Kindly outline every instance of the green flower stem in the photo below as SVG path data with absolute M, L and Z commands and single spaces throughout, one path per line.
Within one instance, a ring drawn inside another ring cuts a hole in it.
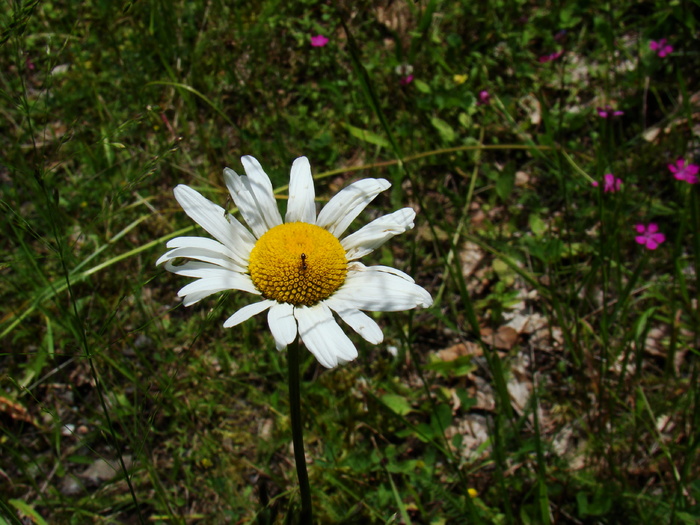
M 301 415 L 299 360 L 299 342 L 298 337 L 288 348 L 288 368 L 289 398 L 293 443 L 296 469 L 300 488 L 302 504 L 299 524 L 306 525 L 312 523 L 312 516 L 311 495 L 305 458 L 303 438 L 303 429 Z

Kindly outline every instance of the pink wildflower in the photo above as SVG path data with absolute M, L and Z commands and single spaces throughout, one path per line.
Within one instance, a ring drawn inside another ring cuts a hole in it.
M 699 179 L 697 175 L 700 169 L 699 165 L 688 163 L 682 158 L 677 160 L 675 164 L 668 164 L 668 169 L 673 173 L 675 178 L 678 180 L 684 181 L 690 184 L 698 183 Z
M 545 63 L 556 60 L 557 59 L 561 57 L 564 53 L 565 52 L 560 50 L 560 51 L 546 55 L 540 56 L 538 60 L 539 60 L 540 63 Z
M 326 46 L 329 41 L 329 39 L 328 38 L 324 36 L 319 34 L 319 35 L 311 37 L 311 43 L 312 47 L 322 47 Z
M 673 52 L 673 48 L 671 45 L 667 45 L 667 39 L 664 38 L 658 41 L 650 41 L 649 47 L 652 51 L 656 51 L 658 56 L 662 58 Z
M 477 102 L 477 105 L 488 105 L 490 102 L 490 97 L 491 99 L 489 92 L 486 90 L 481 90 L 478 95 L 479 99 Z
M 604 174 L 604 184 L 603 189 L 604 193 L 612 192 L 612 193 L 620 191 L 622 183 L 622 179 L 615 177 L 612 173 Z M 591 184 L 595 187 L 599 187 L 599 184 L 596 180 Z
M 603 108 L 599 107 L 595 108 L 598 114 L 601 118 L 608 118 L 617 117 L 623 115 L 625 111 L 619 110 L 613 110 L 608 104 Z
M 639 235 L 635 236 L 635 240 L 638 244 L 646 246 L 650 250 L 655 250 L 659 245 L 665 241 L 665 234 L 658 232 L 658 227 L 656 223 L 649 223 L 647 226 L 640 224 L 635 225 L 635 230 Z
M 400 83 L 402 86 L 406 86 L 410 84 L 413 81 L 414 77 L 413 75 L 408 75 L 401 78 Z

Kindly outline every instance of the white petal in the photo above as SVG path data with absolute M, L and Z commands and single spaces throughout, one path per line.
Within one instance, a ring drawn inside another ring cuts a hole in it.
M 297 324 L 294 315 L 294 306 L 287 303 L 277 303 L 272 306 L 268 312 L 268 324 L 271 332 L 275 340 L 277 350 L 283 350 L 288 345 L 292 343 L 297 335 Z
M 175 248 L 165 253 L 156 263 L 159 264 L 179 258 L 187 258 L 201 261 L 213 264 L 221 267 L 227 269 L 241 273 L 247 272 L 247 263 L 240 264 L 227 256 L 222 256 L 219 252 L 186 246 Z M 222 245 L 220 245 L 225 250 L 230 253 L 228 249 Z M 211 241 L 215 243 L 220 244 L 215 241 Z
M 240 257 L 250 253 L 254 244 L 254 240 L 250 234 L 235 218 L 231 217 L 227 220 L 225 210 L 219 206 L 213 203 L 191 188 L 181 184 L 174 189 L 174 195 L 186 214 L 190 217 L 220 242 L 231 249 Z
M 230 259 L 242 267 L 247 268 L 249 261 L 250 252 L 254 246 L 256 240 L 248 230 L 233 217 L 229 214 L 228 219 L 235 222 L 229 222 L 232 229 L 232 235 L 229 243 L 223 244 L 213 239 L 202 237 L 186 236 L 173 238 L 166 243 L 167 248 L 190 248 L 207 252 L 212 256 L 220 255 Z M 169 260 L 171 260 L 177 256 L 169 256 L 170 251 L 157 260 L 156 266 Z
M 256 239 L 246 227 L 231 214 L 227 213 L 227 219 L 233 229 L 236 236 L 236 240 L 239 242 L 244 242 L 248 247 L 248 254 L 256 242 Z M 236 248 L 235 244 L 232 248 Z
M 184 306 L 190 306 L 213 294 L 230 289 L 228 284 L 219 279 L 213 278 L 215 279 L 199 279 L 190 283 L 178 291 L 178 296 L 183 298 L 183 302 Z
M 432 298 L 426 290 L 416 284 L 402 272 L 395 271 L 389 272 L 383 267 L 373 266 L 360 270 L 349 271 L 346 280 L 333 296 L 338 299 L 346 301 L 361 310 L 376 311 L 397 311 L 410 309 L 420 306 L 426 308 L 432 305 Z
M 272 183 L 260 164 L 253 156 L 243 156 L 241 160 L 250 184 L 267 225 L 269 229 L 282 223 L 282 220 L 274 194 Z
M 273 300 L 264 300 L 259 302 L 248 305 L 240 309 L 225 321 L 223 327 L 228 328 L 233 327 L 264 311 L 277 303 Z
M 198 292 L 194 292 L 188 293 L 186 297 L 183 300 L 183 306 L 190 306 L 215 293 L 223 290 L 212 290 L 206 289 L 208 290 L 203 290 Z
M 395 275 L 411 283 L 415 282 L 411 276 L 402 271 L 395 268 L 383 265 L 371 265 L 372 271 L 380 271 Z M 358 261 L 353 261 L 348 263 L 348 275 L 351 275 L 357 272 L 361 272 L 368 271 L 369 267 Z
M 415 211 L 410 208 L 405 208 L 379 218 L 366 225 L 356 232 L 343 239 L 340 243 L 346 251 L 346 256 L 348 260 L 358 259 L 370 253 L 383 244 L 393 236 L 401 234 L 414 227 L 413 220 L 415 217 Z
M 214 275 L 200 278 L 190 283 L 181 289 L 177 294 L 181 297 L 193 292 L 197 292 L 205 290 L 212 290 L 212 292 L 228 290 L 240 290 L 259 295 L 259 291 L 255 289 L 247 275 L 230 272 L 225 275 Z
M 311 353 L 316 357 L 320 364 L 327 368 L 334 368 L 337 364 L 351 361 L 357 357 L 357 351 L 354 345 L 334 319 L 330 309 L 323 302 L 311 307 L 302 306 L 294 308 L 294 314 L 298 322 L 299 334 L 302 340 Z
M 224 277 L 230 274 L 235 274 L 246 275 L 238 273 L 207 262 L 195 261 L 188 261 L 187 263 L 180 265 L 175 265 L 170 262 L 166 262 L 165 267 L 166 270 L 181 276 L 200 278 L 213 277 Z
M 221 291 L 230 290 L 240 290 L 260 296 L 260 292 L 255 288 L 248 275 L 227 271 L 222 269 L 221 271 L 226 273 L 216 274 L 210 271 L 204 276 L 188 284 L 178 291 L 178 296 L 183 297 L 185 306 L 189 306 L 208 296 Z
M 392 267 L 381 265 L 375 265 L 371 267 L 373 271 L 379 271 L 395 275 L 411 283 L 415 282 L 413 278 L 409 275 L 402 271 Z M 369 268 L 363 265 L 357 266 L 357 261 L 354 261 L 351 266 L 348 267 L 348 271 L 365 271 Z
M 376 344 L 381 343 L 383 339 L 383 334 L 381 329 L 375 321 L 365 314 L 347 302 L 337 299 L 335 295 L 330 297 L 323 302 L 340 316 L 342 320 L 350 326 L 369 343 Z
M 166 248 L 177 248 L 186 247 L 199 248 L 210 251 L 217 251 L 223 255 L 229 256 L 230 250 L 223 244 L 215 240 L 204 237 L 185 236 L 181 237 L 177 237 L 170 240 L 166 243 Z
M 282 219 L 274 195 L 272 185 L 269 178 L 255 158 L 249 156 L 245 156 L 240 159 L 248 176 L 241 176 L 229 168 L 224 169 L 225 182 L 234 201 L 254 235 L 259 238 L 269 229 L 282 223 Z
M 378 194 L 392 185 L 384 179 L 364 179 L 354 183 L 337 193 L 322 209 L 315 224 L 326 229 L 339 238 L 351 223 Z
M 219 279 L 225 282 L 229 285 L 226 289 L 237 289 L 256 294 L 261 294 L 255 287 L 249 275 L 247 274 L 231 270 L 205 262 L 197 261 L 190 261 L 184 264 L 176 266 L 170 262 L 165 262 L 165 269 L 177 275 L 202 279 L 205 278 Z
M 285 218 L 285 223 L 296 222 L 303 222 L 311 224 L 315 224 L 316 220 L 315 193 L 314 184 L 308 159 L 305 157 L 300 157 L 294 161 L 291 170 L 289 190 L 289 198 L 287 210 Z

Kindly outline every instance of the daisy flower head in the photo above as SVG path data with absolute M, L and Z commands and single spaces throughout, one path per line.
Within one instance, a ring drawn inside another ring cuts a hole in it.
M 665 234 L 658 232 L 658 225 L 655 223 L 649 223 L 648 225 L 640 224 L 635 224 L 635 229 L 638 234 L 635 238 L 635 240 L 638 244 L 646 246 L 650 250 L 655 250 L 659 245 L 665 241 Z
M 698 176 L 700 169 L 698 165 L 687 162 L 682 158 L 677 160 L 674 164 L 668 164 L 668 168 L 677 180 L 684 181 L 690 184 L 695 184 L 699 181 Z
M 261 300 L 241 308 L 224 322 L 224 327 L 233 327 L 266 310 L 268 324 L 278 350 L 283 350 L 299 336 L 309 350 L 324 367 L 331 368 L 354 359 L 358 356 L 355 346 L 336 321 L 333 312 L 368 342 L 378 345 L 383 339 L 382 330 L 376 322 L 362 311 L 397 311 L 432 306 L 431 295 L 405 273 L 387 266 L 366 266 L 357 260 L 372 252 L 391 238 L 412 228 L 416 212 L 408 207 L 376 219 L 350 235 L 344 235 L 351 223 L 378 194 L 391 186 L 385 179 L 364 179 L 353 183 L 336 194 L 316 215 L 315 193 L 310 164 L 306 157 L 296 158 L 291 169 L 288 204 L 284 220 L 277 206 L 269 177 L 255 158 L 245 155 L 241 160 L 246 174 L 242 176 L 227 167 L 224 171 L 225 183 L 248 228 L 223 209 L 186 185 L 178 185 L 174 190 L 175 197 L 187 215 L 215 238 L 177 237 L 166 243 L 170 250 L 156 261 L 172 273 L 197 279 L 177 292 L 187 307 L 215 293 L 226 290 L 240 290 L 259 296 Z M 172 262 L 178 259 L 191 259 L 180 266 Z

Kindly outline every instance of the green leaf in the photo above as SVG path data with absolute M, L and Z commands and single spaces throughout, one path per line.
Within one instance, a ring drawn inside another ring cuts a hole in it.
M 476 365 L 472 361 L 471 356 L 460 356 L 455 359 L 448 361 L 444 361 L 437 358 L 433 361 L 425 365 L 425 369 L 434 371 L 447 378 L 454 377 L 462 377 L 472 372 L 476 369 Z
M 477 401 L 475 398 L 471 397 L 469 392 L 464 388 L 457 388 L 455 391 L 457 396 L 461 402 L 462 410 L 468 410 L 472 407 L 476 405 Z
M 539 214 L 531 213 L 528 220 L 530 229 L 536 237 L 541 237 L 547 230 L 547 226 L 545 222 Z
M 426 423 L 421 423 L 416 427 L 416 431 L 411 433 L 420 440 L 425 443 L 430 441 L 435 435 L 434 428 Z
M 496 182 L 496 192 L 500 198 L 504 201 L 508 199 L 511 193 L 514 186 L 515 180 L 515 175 L 513 171 L 507 170 L 500 174 L 499 178 Z
M 455 140 L 456 134 L 454 130 L 448 123 L 441 119 L 437 117 L 431 117 L 430 121 L 432 125 L 436 128 L 442 139 L 446 142 L 451 142 Z
M 46 521 L 43 518 L 35 509 L 25 502 L 17 499 L 12 499 L 8 502 L 17 509 L 21 513 L 30 518 L 32 522 L 38 525 L 48 525 Z
M 346 123 L 343 123 L 344 127 L 348 130 L 351 135 L 363 141 L 380 147 L 389 148 L 390 145 L 388 140 L 370 131 L 359 128 Z
M 497 259 L 493 263 L 492 267 L 499 278 L 506 286 L 511 286 L 515 281 L 516 274 L 505 262 Z
M 434 435 L 438 435 L 443 434 L 445 430 L 452 424 L 452 408 L 446 404 L 439 404 L 431 415 L 430 424 L 434 431 Z
M 537 238 L 528 235 L 522 238 L 522 243 L 527 249 L 529 254 L 537 258 L 546 263 L 553 263 L 558 262 L 561 258 L 562 252 L 565 247 L 563 243 L 560 239 L 554 238 L 544 239 L 546 238 Z
M 416 89 L 422 93 L 427 94 L 431 93 L 431 89 L 429 85 L 423 81 L 419 79 L 414 79 L 413 84 L 415 85 Z
M 385 394 L 380 398 L 383 403 L 390 409 L 397 414 L 403 416 L 413 411 L 408 401 L 402 396 L 394 394 Z
M 579 512 L 579 516 L 583 517 L 588 516 L 602 516 L 607 514 L 612 507 L 612 501 L 607 493 L 597 489 L 596 491 L 589 500 L 589 495 L 584 492 L 577 493 L 576 498 Z

